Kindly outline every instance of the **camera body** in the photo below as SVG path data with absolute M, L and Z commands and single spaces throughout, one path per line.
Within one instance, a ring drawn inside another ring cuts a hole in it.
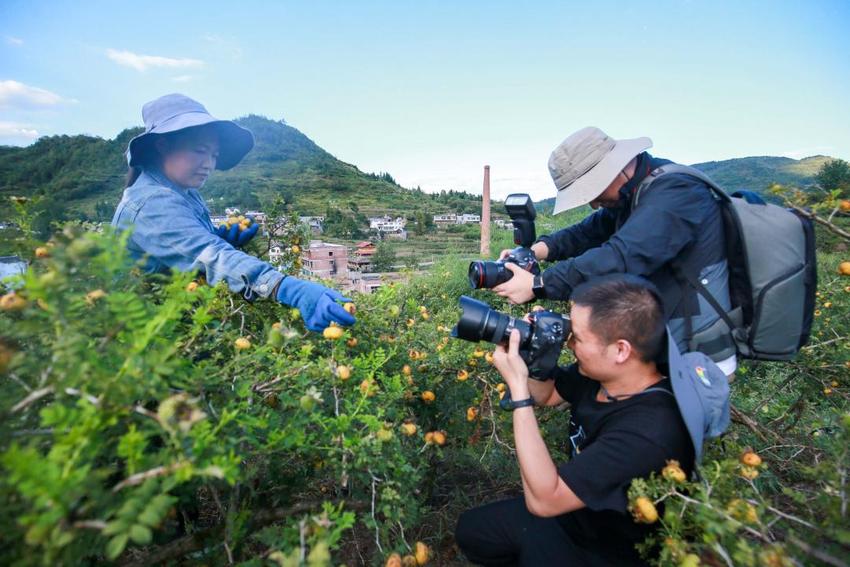
M 568 316 L 548 311 L 538 311 L 530 313 L 530 322 L 493 310 L 485 303 L 466 296 L 460 296 L 459 303 L 463 311 L 457 324 L 452 331 L 452 336 L 472 342 L 485 341 L 495 344 L 507 344 L 512 330 L 517 329 L 520 334 L 519 353 L 528 366 L 530 376 L 535 379 L 542 380 L 548 379 L 555 368 L 564 343 L 571 330 L 570 320 Z
M 485 288 L 490 289 L 512 278 L 513 273 L 505 267 L 505 263 L 512 263 L 535 275 L 540 273 L 539 263 L 530 247 L 536 239 L 536 230 L 534 222 L 537 214 L 529 194 L 510 194 L 505 201 L 505 207 L 514 227 L 514 243 L 518 245 L 506 258 L 496 261 L 475 261 L 470 264 L 468 274 L 470 284 L 473 289 Z

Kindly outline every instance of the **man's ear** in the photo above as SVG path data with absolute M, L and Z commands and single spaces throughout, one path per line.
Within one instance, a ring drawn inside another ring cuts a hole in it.
M 625 363 L 631 356 L 634 352 L 633 348 L 631 344 L 628 340 L 622 339 L 618 339 L 615 344 L 616 348 L 616 362 L 619 364 Z

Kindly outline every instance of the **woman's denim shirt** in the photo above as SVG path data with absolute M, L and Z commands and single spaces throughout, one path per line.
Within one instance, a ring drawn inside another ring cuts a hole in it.
M 134 259 L 146 258 L 145 268 L 150 272 L 162 272 L 172 268 L 181 271 L 201 271 L 212 286 L 223 279 L 232 291 L 242 293 L 249 299 L 256 295 L 267 298 L 284 276 L 269 264 L 239 250 L 214 233 L 209 211 L 198 191 L 193 188 L 183 188 L 173 183 L 159 171 L 146 169 L 131 187 L 126 189 L 113 217 L 112 226 L 122 230 L 133 227 L 127 248 Z

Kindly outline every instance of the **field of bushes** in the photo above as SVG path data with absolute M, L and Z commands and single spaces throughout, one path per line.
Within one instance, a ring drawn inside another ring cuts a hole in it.
M 469 293 L 465 262 L 444 259 L 426 275 L 356 298 L 358 324 L 338 335 L 306 332 L 296 311 L 270 302 L 249 303 L 219 287 L 212 288 L 188 273 L 166 278 L 145 276 L 127 261 L 122 238 L 69 225 L 45 243 L 23 235 L 14 245 L 32 262 L 16 293 L 2 298 L 0 319 L 0 563 L 7 565 L 305 565 L 464 564 L 451 538 L 457 515 L 468 506 L 519 493 L 510 415 L 498 409 L 501 380 L 488 361 L 492 347 L 451 339 L 448 332 L 459 316 L 457 297 Z M 839 262 L 850 259 L 843 239 L 824 230 L 820 237 L 818 308 L 811 342 L 793 363 L 744 363 L 733 385 L 733 423 L 726 435 L 708 445 L 699 480 L 659 477 L 632 485 L 631 499 L 647 498 L 659 513 L 657 537 L 644 545 L 659 565 L 846 565 L 850 556 L 848 473 L 850 466 L 850 277 L 838 275 Z M 536 410 L 555 459 L 566 459 L 568 410 Z M 519 315 L 486 291 L 471 294 Z

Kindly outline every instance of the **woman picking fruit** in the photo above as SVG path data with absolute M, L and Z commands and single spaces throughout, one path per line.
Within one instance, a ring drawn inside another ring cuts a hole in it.
M 279 273 L 269 264 L 238 249 L 255 235 L 259 227 L 248 219 L 235 218 L 231 226 L 217 229 L 212 224 L 209 211 L 199 191 L 214 169 L 227 170 L 238 164 L 255 145 L 252 133 L 231 121 L 219 120 L 210 115 L 200 103 L 181 94 L 169 94 L 145 104 L 142 111 L 146 131 L 131 140 L 127 152 L 129 168 L 127 185 L 111 224 L 120 229 L 133 228 L 128 245 L 132 257 L 145 260 L 145 268 L 151 272 L 200 270 L 212 285 L 223 280 L 232 291 L 242 293 L 247 300 L 259 295 L 298 308 L 308 330 L 319 331 L 334 323 L 351 326 L 356 319 L 337 302 L 348 300 L 335 290 Z

